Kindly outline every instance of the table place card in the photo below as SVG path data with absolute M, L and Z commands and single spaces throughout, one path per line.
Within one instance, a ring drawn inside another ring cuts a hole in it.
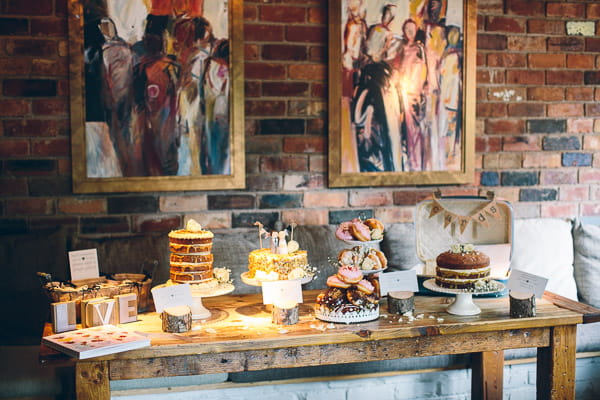
M 536 298 L 542 298 L 548 279 L 546 278 L 529 273 L 520 270 L 512 269 L 511 274 L 508 280 L 507 287 L 509 290 L 527 293 L 533 293 Z
M 193 299 L 190 284 L 178 284 L 173 286 L 156 287 L 151 290 L 157 314 L 160 313 L 166 308 L 186 305 L 192 308 L 193 304 Z
M 84 250 L 72 251 L 68 252 L 71 277 L 71 281 L 76 281 L 95 278 L 99 278 L 99 269 L 97 253 L 97 248 Z
M 381 296 L 385 296 L 387 293 L 397 291 L 403 291 L 418 292 L 418 286 L 416 270 L 412 269 L 413 270 L 399 271 L 379 274 Z
M 268 305 L 268 304 L 283 305 L 295 305 L 303 302 L 301 284 L 300 280 L 281 280 L 279 281 L 263 281 L 262 284 L 263 304 Z

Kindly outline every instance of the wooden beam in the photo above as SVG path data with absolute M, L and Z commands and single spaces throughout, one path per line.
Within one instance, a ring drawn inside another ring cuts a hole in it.
M 110 400 L 110 386 L 108 368 L 108 361 L 79 361 L 76 365 L 75 373 L 76 395 L 78 400 Z
M 536 328 L 527 330 L 515 330 L 487 333 L 470 333 L 466 334 L 427 336 L 419 338 L 404 338 L 388 340 L 374 340 L 363 342 L 307 346 L 239 351 L 231 351 L 209 354 L 193 354 L 162 357 L 158 356 L 139 359 L 132 358 L 111 360 L 110 379 L 116 380 L 230 372 L 235 372 L 268 369 L 275 365 L 279 368 L 336 364 L 360 361 L 371 361 L 411 357 L 419 357 L 440 354 L 443 348 L 443 354 L 458 354 L 493 351 L 500 349 L 548 346 L 550 341 L 549 329 Z
M 496 399 L 502 399 L 503 385 L 504 357 L 504 351 L 491 351 L 487 352 L 476 353 L 472 354 L 472 383 L 471 388 L 472 392 L 471 397 L 474 399 L 491 400 Z
M 575 393 L 576 329 L 577 325 L 556 326 L 552 330 L 550 347 L 538 347 L 537 366 L 537 400 L 575 399 Z

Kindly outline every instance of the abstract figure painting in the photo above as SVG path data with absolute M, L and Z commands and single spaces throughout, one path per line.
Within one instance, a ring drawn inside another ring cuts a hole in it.
M 243 51 L 242 0 L 69 0 L 70 67 L 72 120 L 73 185 L 76 192 L 191 190 L 238 188 L 244 186 L 243 77 Z
M 467 183 L 473 180 L 476 25 L 475 0 L 336 0 L 329 0 L 329 184 L 334 187 L 347 186 L 413 185 Z

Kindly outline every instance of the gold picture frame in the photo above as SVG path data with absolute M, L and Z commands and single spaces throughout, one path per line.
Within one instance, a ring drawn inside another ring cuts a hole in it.
M 461 184 L 473 182 L 474 176 L 475 128 L 476 26 L 476 0 L 393 0 L 382 2 L 362 0 L 329 0 L 329 187 Z
M 174 191 L 245 188 L 243 0 L 229 0 L 176 2 L 166 1 L 68 0 L 70 105 L 73 191 L 77 193 Z

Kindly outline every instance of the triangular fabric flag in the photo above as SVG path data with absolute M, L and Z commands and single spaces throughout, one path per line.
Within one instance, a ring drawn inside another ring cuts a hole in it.
M 454 222 L 457 217 L 457 215 L 453 213 L 446 211 L 444 213 L 444 228 L 445 228 L 453 222 Z
M 492 216 L 496 219 L 500 219 L 503 217 L 500 215 L 500 211 L 496 204 L 495 200 L 492 200 L 484 209 L 485 212 Z
M 432 204 L 429 216 L 429 218 L 431 218 L 442 211 L 444 209 L 442 205 L 434 198 L 433 200 L 432 198 Z
M 468 224 L 470 220 L 470 217 L 463 216 L 459 216 L 457 217 L 458 219 L 459 229 L 461 233 L 461 235 L 465 231 Z
M 486 215 L 484 211 L 480 211 L 476 218 L 476 221 L 482 225 L 487 228 L 489 227 L 489 223 Z

